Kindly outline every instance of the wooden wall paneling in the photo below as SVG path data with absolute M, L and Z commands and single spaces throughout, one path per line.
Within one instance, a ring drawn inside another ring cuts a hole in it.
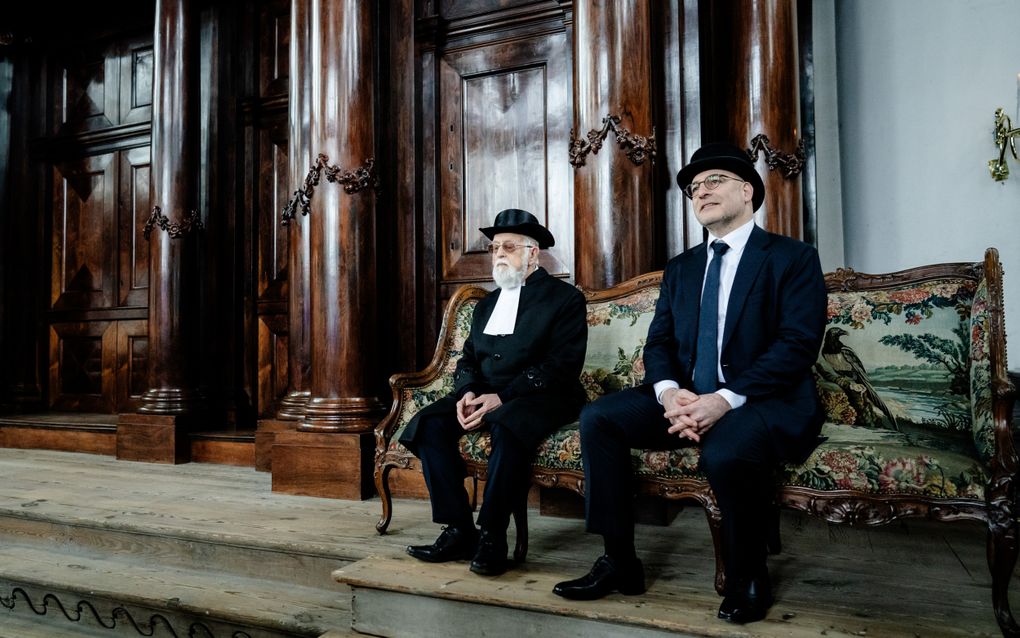
M 45 58 L 30 49 L 24 48 L 10 58 L 13 74 L 7 106 L 10 117 L 9 150 L 12 160 L 7 175 L 7 186 L 2 204 L 5 212 L 0 218 L 4 267 L 2 331 L 0 335 L 0 357 L 3 361 L 0 404 L 12 410 L 26 411 L 42 409 L 48 351 L 48 329 L 41 317 L 42 308 L 49 306 L 50 279 L 49 266 L 50 245 L 47 235 L 49 202 L 53 192 L 47 185 L 52 169 L 36 157 L 31 140 L 42 137 L 46 132 L 46 118 L 39 115 L 48 112 L 47 77 Z
M 116 382 L 116 322 L 106 321 L 88 321 L 50 324 L 50 334 L 49 403 L 52 408 L 63 410 L 98 412 L 113 412 Z
M 87 132 L 112 127 L 120 123 L 120 70 L 118 57 L 101 45 L 84 45 L 70 49 L 68 53 L 60 55 L 55 66 L 52 84 L 53 134 L 68 135 Z
M 442 239 L 439 223 L 440 166 L 436 111 L 437 107 L 438 63 L 437 54 L 433 46 L 426 41 L 420 58 L 421 77 L 419 117 L 421 128 L 420 142 L 421 162 L 420 166 L 421 186 L 420 212 L 421 228 L 420 243 L 422 251 L 419 261 L 421 272 L 423 328 L 422 339 L 425 345 L 424 350 L 433 349 L 438 340 L 439 330 L 442 319 L 439 285 L 440 280 L 439 263 L 442 252 Z M 431 354 L 425 354 L 426 362 Z
M 281 225 L 281 212 L 287 203 L 293 190 L 288 155 L 287 122 L 276 116 L 272 121 L 260 125 L 258 132 L 259 146 L 257 154 L 259 180 L 255 181 L 258 199 L 257 210 L 258 237 L 257 266 L 257 293 L 259 302 L 286 302 L 288 297 L 288 270 L 289 238 L 288 227 Z M 306 223 L 303 219 L 293 223 Z
M 271 0 L 261 5 L 259 24 L 259 95 L 263 97 L 287 94 L 289 89 L 290 49 L 291 9 L 289 0 Z
M 379 210 L 392 212 L 380 216 L 378 229 L 380 265 L 379 279 L 389 283 L 380 287 L 380 308 L 399 308 L 400 312 L 380 316 L 382 333 L 393 337 L 384 340 L 386 365 L 384 373 L 422 369 L 432 352 L 425 353 L 422 336 L 422 286 L 419 277 L 419 262 L 423 252 L 418 239 L 422 229 L 416 197 L 419 165 L 416 141 L 419 130 L 415 105 L 417 72 L 414 0 L 398 0 L 380 5 L 380 24 L 386 25 L 387 39 L 381 51 L 380 67 L 389 71 L 381 74 L 379 91 L 380 112 L 385 114 L 378 123 L 377 137 L 380 141 L 382 161 L 386 171 L 382 177 L 385 186 L 380 193 Z
M 496 213 L 505 208 L 523 208 L 531 211 L 552 231 L 557 245 L 543 253 L 543 265 L 553 274 L 570 276 L 573 257 L 571 191 L 567 160 L 568 135 L 570 118 L 570 53 L 565 34 L 561 32 L 446 53 L 439 61 L 439 123 L 441 210 L 442 280 L 444 284 L 491 280 L 491 262 L 485 250 L 486 241 L 477 228 L 490 225 Z
M 515 8 L 527 9 L 529 5 L 535 4 L 535 0 L 438 0 L 439 11 L 442 16 L 447 19 L 490 13 Z
M 118 193 L 118 167 L 113 152 L 56 163 L 53 167 L 52 279 L 50 305 L 55 310 L 105 308 L 113 306 L 116 298 L 115 282 L 116 264 L 115 260 L 116 212 Z
M 288 386 L 288 318 L 286 313 L 277 312 L 260 314 L 258 318 L 258 352 L 257 403 L 263 416 L 272 416 L 280 400 L 285 396 Z
M 146 123 L 151 122 L 152 110 L 153 67 L 153 46 L 151 33 L 133 37 L 119 43 L 117 47 L 120 71 L 119 112 L 119 122 L 123 124 Z
M 127 320 L 116 322 L 116 412 L 135 412 L 141 405 L 141 397 L 147 389 L 148 343 L 148 326 L 146 320 Z
M 149 145 L 131 149 L 118 153 L 119 169 L 118 227 L 119 247 L 118 253 L 119 261 L 118 306 L 148 307 L 149 258 L 149 242 L 143 235 L 143 228 L 151 212 L 150 191 L 150 173 L 151 163 Z

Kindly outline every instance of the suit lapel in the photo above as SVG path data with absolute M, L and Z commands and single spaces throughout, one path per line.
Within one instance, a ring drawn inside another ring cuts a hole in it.
M 679 324 L 684 332 L 684 339 L 693 345 L 697 338 L 697 332 L 699 320 L 700 302 L 707 261 L 707 246 L 703 244 L 689 253 L 681 271 L 680 307 L 682 315 L 678 318 Z
M 737 321 L 740 316 L 747 297 L 757 277 L 759 271 L 768 253 L 766 249 L 769 239 L 768 234 L 759 227 L 755 226 L 752 231 L 744 250 L 737 268 L 726 309 L 726 319 L 723 336 L 721 352 L 725 350 L 732 335 Z

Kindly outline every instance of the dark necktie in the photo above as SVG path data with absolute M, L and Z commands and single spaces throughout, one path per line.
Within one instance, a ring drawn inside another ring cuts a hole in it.
M 722 257 L 730 247 L 721 240 L 716 240 L 711 245 L 714 255 L 708 266 L 700 306 L 696 356 L 693 383 L 695 393 L 702 394 L 714 392 L 718 387 L 718 312 L 719 292 Z

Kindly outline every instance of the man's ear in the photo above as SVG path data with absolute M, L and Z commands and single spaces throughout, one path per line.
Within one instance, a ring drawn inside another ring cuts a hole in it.
M 745 181 L 742 185 L 743 189 L 744 201 L 746 203 L 752 202 L 754 194 L 754 188 L 752 184 Z

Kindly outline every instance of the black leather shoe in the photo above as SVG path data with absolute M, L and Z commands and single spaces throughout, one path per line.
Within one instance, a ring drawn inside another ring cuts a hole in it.
M 406 550 L 409 555 L 420 560 L 434 563 L 468 559 L 475 553 L 478 540 L 478 535 L 473 527 L 468 530 L 450 526 L 444 528 L 442 532 L 435 542 L 429 545 L 408 546 Z
M 478 548 L 470 564 L 470 571 L 481 575 L 498 576 L 506 572 L 508 566 L 507 555 L 508 548 L 505 533 L 501 534 L 492 533 L 483 529 L 478 542 Z
M 557 583 L 552 592 L 567 599 L 578 600 L 593 600 L 602 598 L 614 591 L 618 591 L 625 595 L 637 595 L 645 592 L 643 564 L 638 559 L 622 564 L 604 554 L 597 559 L 589 573 L 581 578 Z
M 741 588 L 735 593 L 727 595 L 724 599 L 718 611 L 719 618 L 735 624 L 743 624 L 762 620 L 766 617 L 768 610 L 773 603 L 770 583 L 767 576 L 750 580 L 746 586 Z

